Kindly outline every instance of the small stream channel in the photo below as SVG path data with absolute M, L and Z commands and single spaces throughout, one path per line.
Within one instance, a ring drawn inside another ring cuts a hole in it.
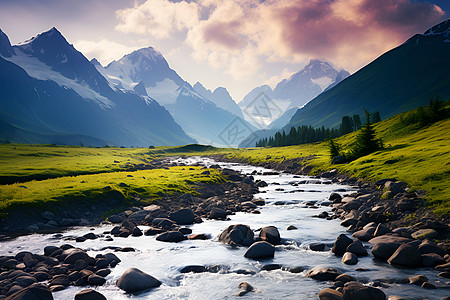
M 336 191 L 342 195 L 354 191 L 353 187 L 334 184 L 321 179 L 282 173 L 278 175 L 254 175 L 255 179 L 265 180 L 270 185 L 260 189 L 260 193 L 254 196 L 266 200 L 266 205 L 258 208 L 262 214 L 239 213 L 230 216 L 230 220 L 224 221 L 206 220 L 202 223 L 189 226 L 194 233 L 203 233 L 211 236 L 210 240 L 188 240 L 178 243 L 167 243 L 156 241 L 154 236 L 116 238 L 112 241 L 107 241 L 103 238 L 77 243 L 64 239 L 92 232 L 99 234 L 111 230 L 114 225 L 101 225 L 97 227 L 79 227 L 63 232 L 62 236 L 35 234 L 0 243 L 0 255 L 13 255 L 21 251 L 29 251 L 33 253 L 42 253 L 45 246 L 69 243 L 83 249 L 89 249 L 90 256 L 111 251 L 103 248 L 110 246 L 135 248 L 136 252 L 114 252 L 122 260 L 106 278 L 106 284 L 96 289 L 110 299 L 237 299 L 239 283 L 246 281 L 256 289 L 243 297 L 246 299 L 316 299 L 321 289 L 330 286 L 330 283 L 316 281 L 305 276 L 305 271 L 301 273 L 292 273 L 285 270 L 260 271 L 262 266 L 268 264 L 281 264 L 285 266 L 301 266 L 307 269 L 317 266 L 335 267 L 365 283 L 380 278 L 403 278 L 424 273 L 432 282 L 437 280 L 437 272 L 431 270 L 405 269 L 395 268 L 385 263 L 373 260 L 372 256 L 362 257 L 357 265 L 353 266 L 344 265 L 331 251 L 317 252 L 310 250 L 307 245 L 318 242 L 332 245 L 337 236 L 346 230 L 339 225 L 340 220 L 328 220 L 312 217 L 323 211 L 331 212 L 331 206 L 321 206 L 322 202 L 326 201 L 331 193 Z M 224 229 L 233 224 L 247 224 L 254 230 L 266 226 L 273 225 L 279 229 L 283 245 L 277 246 L 274 258 L 260 262 L 244 258 L 245 247 L 234 248 L 218 242 L 218 236 Z M 136 267 L 160 280 L 164 283 L 158 288 L 133 296 L 126 294 L 114 285 L 124 271 L 131 267 Z M 408 285 L 392 284 L 382 290 L 388 295 L 408 296 L 412 299 L 439 299 L 450 294 L 448 289 L 426 290 L 420 287 Z M 193 157 L 174 160 L 178 163 L 211 165 L 216 164 L 248 174 L 256 170 L 259 174 L 270 170 L 264 168 L 232 163 L 218 163 L 208 158 Z M 225 271 L 214 273 L 181 274 L 179 269 L 189 265 L 221 265 Z M 52 294 L 56 299 L 73 299 L 74 295 L 85 288 L 71 286 L 64 290 Z M 310 208 L 304 204 L 311 201 L 317 202 L 316 209 Z M 235 270 L 247 270 L 249 274 L 236 274 Z M 289 225 L 297 226 L 297 230 L 286 230 Z M 370 270 L 363 272 L 354 270 L 358 268 L 364 268 Z M 146 226 L 139 226 L 144 230 Z

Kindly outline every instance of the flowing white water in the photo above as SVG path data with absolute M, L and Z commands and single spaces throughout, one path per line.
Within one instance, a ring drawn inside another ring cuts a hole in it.
M 65 239 L 91 232 L 99 234 L 112 229 L 113 225 L 104 225 L 93 228 L 82 227 L 65 231 L 62 238 L 56 238 L 52 235 L 33 234 L 1 243 L 0 255 L 14 255 L 21 251 L 29 251 L 35 253 L 43 253 L 44 246 L 68 243 L 83 249 L 88 249 L 91 256 L 112 251 L 103 247 L 133 247 L 137 252 L 114 252 L 123 261 L 112 269 L 112 273 L 106 277 L 108 283 L 96 289 L 110 299 L 233 299 L 237 297 L 239 282 L 248 281 L 256 290 L 246 295 L 244 299 L 318 299 L 317 295 L 321 289 L 330 286 L 330 283 L 316 281 L 304 276 L 305 272 L 296 274 L 283 270 L 259 271 L 264 264 L 281 264 L 287 266 L 302 266 L 307 269 L 317 266 L 334 267 L 362 281 L 369 281 L 379 278 L 403 278 L 424 273 L 432 282 L 437 280 L 437 272 L 429 270 L 413 270 L 394 268 L 385 263 L 374 261 L 371 256 L 361 258 L 356 266 L 343 265 L 330 251 L 315 252 L 308 249 L 306 245 L 316 242 L 332 244 L 338 235 L 345 232 L 345 228 L 339 226 L 339 220 L 327 220 L 311 217 L 323 211 L 330 211 L 332 207 L 320 206 L 320 202 L 325 201 L 333 190 L 343 194 L 352 191 L 352 187 L 334 184 L 323 184 L 324 180 L 287 174 L 265 176 L 254 175 L 255 179 L 265 180 L 270 185 L 260 189 L 261 193 L 254 196 L 266 200 L 266 205 L 258 208 L 262 214 L 236 213 L 227 221 L 206 220 L 202 223 L 189 226 L 195 233 L 204 233 L 211 236 L 210 240 L 188 240 L 178 243 L 167 243 L 156 241 L 154 236 L 116 238 L 112 241 L 106 241 L 102 238 L 79 243 Z M 260 262 L 243 258 L 246 248 L 242 247 L 235 249 L 218 242 L 218 235 L 227 227 L 234 224 L 247 224 L 254 230 L 265 226 L 274 225 L 279 229 L 283 245 L 277 246 L 274 258 Z M 160 287 L 134 296 L 128 295 L 116 287 L 115 283 L 124 271 L 134 266 L 164 282 Z M 407 296 L 413 299 L 439 299 L 448 294 L 448 289 L 428 290 L 415 286 L 395 284 L 383 289 L 387 295 L 398 295 Z M 221 265 L 230 271 L 243 270 L 254 272 L 251 276 L 229 272 L 189 274 L 181 274 L 179 269 L 189 265 Z M 255 170 L 259 172 L 271 171 L 263 168 L 229 163 L 218 163 L 223 167 L 232 168 L 248 175 Z M 85 287 L 71 287 L 53 294 L 56 299 L 72 299 L 77 292 L 81 291 Z M 178 159 L 177 163 L 194 164 L 200 162 L 208 166 L 217 162 L 207 158 L 192 157 L 194 158 Z M 306 208 L 305 202 L 317 201 L 319 209 Z M 290 205 L 275 205 L 275 201 L 287 201 Z M 367 268 L 368 272 L 357 272 L 355 268 Z M 297 230 L 285 230 L 290 225 L 297 226 Z M 291 185 L 305 180 L 310 182 L 306 184 Z

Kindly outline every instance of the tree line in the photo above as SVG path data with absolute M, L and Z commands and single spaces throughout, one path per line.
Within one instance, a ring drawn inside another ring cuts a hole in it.
M 291 128 L 288 134 L 284 130 L 278 132 L 273 136 L 261 139 L 256 143 L 256 147 L 276 147 L 296 145 L 323 141 L 327 139 L 333 139 L 357 130 L 362 129 L 360 115 L 356 114 L 352 116 L 343 116 L 342 120 L 339 127 L 330 129 L 323 126 L 318 128 L 314 128 L 311 126 L 304 125 L 296 127 L 291 127 Z M 381 121 L 380 112 L 376 112 L 368 115 L 372 124 Z

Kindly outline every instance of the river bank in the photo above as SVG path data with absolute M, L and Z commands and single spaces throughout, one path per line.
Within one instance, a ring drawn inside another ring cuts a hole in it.
M 442 241 L 449 244 L 450 236 L 450 217 L 448 214 L 444 215 L 440 215 L 433 212 L 433 207 L 430 208 L 426 200 L 426 192 L 419 190 L 415 191 L 411 191 L 407 182 L 398 181 L 394 178 L 388 178 L 382 179 L 372 182 L 362 178 L 353 177 L 348 174 L 342 173 L 335 169 L 331 169 L 320 172 L 315 176 L 325 178 L 337 183 L 353 185 L 358 187 L 365 196 L 363 203 L 357 203 L 353 202 L 353 206 L 349 205 L 345 207 L 336 207 L 336 214 L 342 219 L 353 217 L 360 221 L 368 223 L 373 221 L 377 222 L 381 222 L 391 228 L 408 227 L 412 230 L 417 229 L 430 229 L 435 230 L 431 237 Z M 308 163 L 311 157 L 301 157 L 293 159 L 285 159 L 280 162 L 268 160 L 263 162 L 257 162 L 235 157 L 231 158 L 226 155 L 218 154 L 209 156 L 220 161 L 249 164 L 259 166 L 293 174 L 302 175 L 308 175 L 313 172 L 314 166 Z M 354 200 L 349 197 L 345 202 L 350 202 Z

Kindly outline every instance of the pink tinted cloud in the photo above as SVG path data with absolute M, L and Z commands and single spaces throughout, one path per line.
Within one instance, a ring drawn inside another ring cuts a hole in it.
M 364 0 L 360 6 L 360 12 L 365 15 L 368 20 L 374 24 L 377 24 L 380 28 L 389 29 L 399 32 L 401 34 L 411 35 L 415 33 L 423 31 L 424 28 L 430 27 L 442 19 L 444 12 L 437 6 L 428 2 L 421 2 L 406 0 L 376 0 L 378 1 Z
M 243 39 L 238 35 L 236 31 L 238 30 L 241 25 L 239 21 L 225 22 L 219 22 L 221 21 L 210 24 L 203 29 L 203 37 L 205 42 L 209 42 L 216 43 L 223 46 L 227 48 L 241 48 L 244 44 Z
M 272 27 L 277 29 L 278 37 L 262 34 L 261 44 L 270 42 L 274 45 L 271 50 L 275 52 L 288 53 L 301 59 L 312 58 L 325 58 L 342 66 L 354 70 L 391 48 L 403 42 L 413 34 L 424 31 L 433 25 L 443 20 L 445 13 L 438 7 L 429 3 L 418 3 L 407 0 L 313 0 L 309 1 L 301 0 L 294 1 L 280 1 L 266 2 L 261 7 L 262 14 L 266 16 L 266 27 Z

